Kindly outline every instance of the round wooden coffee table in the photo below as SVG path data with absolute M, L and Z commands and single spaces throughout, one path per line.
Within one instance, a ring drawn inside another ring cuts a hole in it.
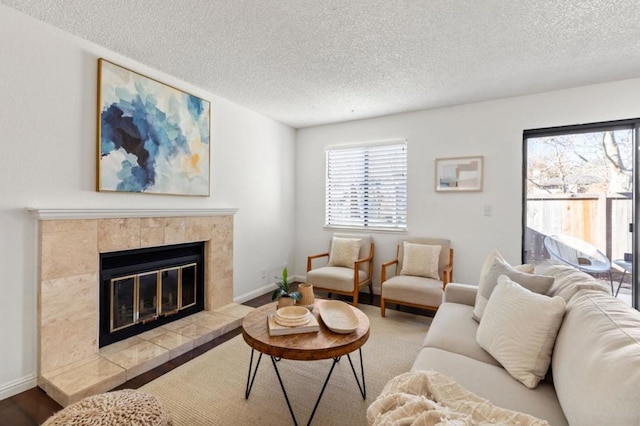
M 348 359 L 362 397 L 366 400 L 366 389 L 361 349 L 369 337 L 369 331 L 370 325 L 368 317 L 360 310 L 350 306 L 359 321 L 358 328 L 349 334 L 342 334 L 334 333 L 326 327 L 320 316 L 318 307 L 326 301 L 316 298 L 312 314 L 318 319 L 319 331 L 315 332 L 277 336 L 270 336 L 267 321 L 268 315 L 275 312 L 277 304 L 276 302 L 265 305 L 248 314 L 244 319 L 242 325 L 242 334 L 245 341 L 252 349 L 245 393 L 245 398 L 248 399 L 263 353 L 270 356 L 294 424 L 298 424 L 290 403 L 286 390 L 278 369 L 277 363 L 281 358 L 293 360 L 310 361 L 334 358 L 333 362 L 321 390 L 307 424 L 310 424 L 335 366 L 343 355 L 347 355 Z M 358 349 L 360 357 L 361 383 L 357 375 L 356 370 L 351 359 L 350 354 Z M 260 353 L 254 369 L 253 364 L 255 350 Z

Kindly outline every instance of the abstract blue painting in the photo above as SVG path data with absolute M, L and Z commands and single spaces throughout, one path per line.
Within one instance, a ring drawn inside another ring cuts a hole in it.
M 210 189 L 210 102 L 112 63 L 101 58 L 98 62 L 99 73 L 98 162 L 98 191 L 108 191 L 201 196 L 209 196 Z

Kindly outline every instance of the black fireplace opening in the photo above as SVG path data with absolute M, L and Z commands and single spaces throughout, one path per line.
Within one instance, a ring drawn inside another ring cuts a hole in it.
M 195 313 L 204 310 L 204 242 L 197 242 L 175 245 L 129 250 L 100 254 L 100 283 L 99 348 L 111 344 Z

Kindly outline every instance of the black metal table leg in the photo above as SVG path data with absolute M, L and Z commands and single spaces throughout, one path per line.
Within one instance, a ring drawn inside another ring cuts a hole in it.
M 309 426 L 311 423 L 316 411 L 325 390 L 336 364 L 340 361 L 340 357 L 335 357 L 333 361 L 332 365 L 326 378 L 320 393 L 317 399 L 310 417 L 308 421 L 307 426 Z
M 248 399 L 251 391 L 260 362 L 263 354 L 261 352 L 258 358 L 255 369 L 253 372 L 253 378 L 252 375 L 252 368 L 254 353 L 255 349 L 252 349 L 249 368 L 246 387 L 245 392 L 245 399 Z
M 359 350 L 361 372 L 362 384 L 360 382 L 351 359 L 350 354 L 347 355 L 350 365 L 362 397 L 366 400 L 366 387 L 364 371 L 362 355 L 360 347 Z
M 289 410 L 295 426 L 299 425 L 298 424 L 294 413 L 292 408 L 285 388 L 278 369 L 277 364 L 276 365 L 277 360 L 275 357 L 271 356 L 272 363 L 276 373 L 278 379 L 282 390 Z
M 347 355 L 353 374 L 363 399 L 366 399 L 366 387 L 363 362 L 361 348 L 359 349 L 361 376 L 362 383 L 357 375 L 355 368 L 351 359 L 350 354 Z M 315 403 L 313 410 L 307 423 L 307 426 L 311 424 L 322 397 L 334 370 L 336 364 L 340 361 L 341 357 L 335 357 Z M 271 360 L 288 407 L 292 419 L 295 426 L 299 425 L 298 424 L 282 379 L 277 366 L 278 358 L 271 356 Z M 252 375 L 252 367 L 253 363 L 254 349 L 252 350 L 249 369 L 245 394 L 247 400 L 252 388 L 259 365 L 263 354 L 261 352 Z

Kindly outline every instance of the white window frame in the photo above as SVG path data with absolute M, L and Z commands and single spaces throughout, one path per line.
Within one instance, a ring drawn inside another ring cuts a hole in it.
M 325 155 L 325 228 L 396 231 L 406 232 L 407 228 L 407 153 L 408 145 L 406 139 L 394 140 L 326 147 Z

